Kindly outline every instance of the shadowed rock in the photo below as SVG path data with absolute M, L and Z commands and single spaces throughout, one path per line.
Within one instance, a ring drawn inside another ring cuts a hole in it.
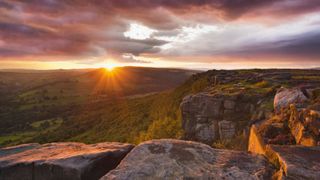
M 219 127 L 219 129 L 220 139 L 224 139 L 223 140 L 227 139 L 231 139 L 235 134 L 235 124 L 233 122 L 224 120 L 218 123 Z
M 214 149 L 207 145 L 200 143 L 188 141 L 162 139 L 164 140 L 154 140 L 145 142 L 139 145 L 130 152 L 123 160 L 117 168 L 111 171 L 101 179 L 103 180 L 112 179 L 119 179 L 123 180 L 128 179 L 192 179 L 258 179 L 270 178 L 273 170 L 263 156 L 253 155 L 245 152 L 228 150 Z
M 283 177 L 290 179 L 315 179 L 313 180 L 319 179 L 320 175 L 320 146 L 314 147 L 310 147 L 287 145 L 288 146 L 274 145 L 268 145 L 266 149 L 266 154 L 269 159 L 280 166 L 280 172 L 283 172 L 282 178 Z
M 0 149 L 0 180 L 17 180 L 21 179 L 28 180 L 53 180 L 57 179 L 62 180 L 98 179 L 112 169 L 116 167 L 125 156 L 133 147 L 134 145 L 118 143 L 103 143 L 88 145 L 80 143 L 50 143 L 45 145 L 33 144 L 28 144 Z

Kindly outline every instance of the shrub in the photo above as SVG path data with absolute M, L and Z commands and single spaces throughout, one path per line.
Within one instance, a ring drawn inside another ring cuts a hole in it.
M 137 144 L 143 141 L 154 139 L 169 138 L 175 138 L 177 139 L 181 137 L 182 135 L 181 121 L 172 119 L 167 117 L 166 118 L 159 120 L 154 121 L 149 127 L 147 131 L 145 132 L 141 132 L 139 136 L 135 141 Z
M 267 81 L 261 81 L 253 85 L 256 87 L 259 88 L 265 88 L 269 86 L 271 84 Z
M 235 137 L 229 140 L 219 140 L 213 143 L 212 146 L 213 148 L 224 149 L 244 150 L 247 150 L 248 137 L 243 133 L 236 135 Z

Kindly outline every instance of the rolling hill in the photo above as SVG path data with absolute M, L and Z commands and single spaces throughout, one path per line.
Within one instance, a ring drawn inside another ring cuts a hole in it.
M 147 112 L 150 104 L 148 99 L 153 102 L 159 92 L 169 90 L 176 87 L 187 79 L 192 74 L 196 72 L 187 70 L 175 69 L 167 69 L 128 67 L 122 67 L 109 72 L 104 69 L 74 70 L 40 71 L 4 72 L 0 72 L 1 92 L 2 98 L 0 101 L 0 144 L 14 144 L 31 141 L 35 138 L 38 141 L 46 141 L 41 139 L 56 140 L 59 136 L 58 135 L 53 138 L 49 138 L 51 134 L 60 130 L 64 131 L 63 138 L 67 137 L 65 133 L 78 134 L 82 133 L 81 129 L 70 125 L 81 126 L 83 122 L 87 131 L 92 126 L 97 125 L 97 121 L 100 121 L 99 112 L 95 110 L 101 108 L 106 111 L 105 115 L 108 120 L 116 121 L 119 118 L 117 114 L 126 114 L 122 111 L 129 111 L 128 108 L 131 107 L 130 113 L 142 110 L 135 108 L 142 104 L 146 107 L 141 108 Z M 139 115 L 127 115 L 138 119 Z M 92 121 L 87 118 L 90 114 Z M 72 128 L 67 131 L 64 127 Z M 83 118 L 87 120 L 80 120 Z

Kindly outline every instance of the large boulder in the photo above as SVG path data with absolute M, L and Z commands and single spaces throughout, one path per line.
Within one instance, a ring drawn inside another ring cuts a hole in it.
M 285 88 L 282 88 L 277 91 L 277 92 L 274 99 L 274 108 L 276 113 L 279 113 L 281 110 L 285 108 L 289 108 L 289 105 L 292 104 L 300 105 L 308 101 L 308 98 L 303 92 L 300 88 L 293 88 L 289 89 Z
M 259 155 L 255 155 L 245 152 L 229 150 L 214 149 L 207 145 L 195 142 L 178 140 L 155 140 L 144 142 L 133 149 L 123 160 L 117 168 L 111 171 L 102 178 L 102 180 L 117 179 L 121 180 L 132 179 L 249 179 L 270 179 L 273 169 L 265 159 L 265 158 Z
M 280 166 L 280 172 L 283 179 L 287 178 L 288 179 L 311 179 L 316 180 L 320 178 L 320 146 L 312 147 L 299 146 L 291 145 L 267 145 L 266 154 L 270 161 Z
M 36 144 L 27 144 L 0 149 L 0 180 L 17 180 L 21 179 L 28 180 L 70 180 L 97 179 L 104 175 L 110 170 L 115 168 L 126 155 L 133 147 L 134 145 L 118 143 L 103 143 L 88 145 L 80 143 L 71 143 L 51 143 L 42 145 Z

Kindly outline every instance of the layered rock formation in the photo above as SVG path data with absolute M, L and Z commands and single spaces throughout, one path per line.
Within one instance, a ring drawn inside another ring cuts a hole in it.
M 125 158 L 117 168 L 111 171 L 105 176 L 102 178 L 103 180 L 116 179 L 122 180 L 129 179 L 249 179 L 270 179 L 274 170 L 263 156 L 254 155 L 239 151 L 214 149 L 207 145 L 195 142 L 176 140 L 167 140 L 155 140 L 144 142 L 133 149 Z
M 307 109 L 306 108 L 298 109 L 293 105 L 291 105 L 291 113 L 288 126 L 289 126 L 291 133 L 294 137 L 297 144 L 299 144 L 307 146 L 315 146 L 319 144 L 320 144 L 320 112 L 318 111 Z
M 279 90 L 274 100 L 275 110 L 278 114 L 258 124 L 251 126 L 248 149 L 248 151 L 266 156 L 270 162 L 279 168 L 277 175 L 279 179 L 319 179 L 320 163 L 320 149 L 318 145 L 320 144 L 320 112 L 312 109 L 312 100 L 311 98 L 312 90 L 307 91 L 309 95 L 305 95 L 300 88 Z
M 254 106 L 256 99 L 249 97 L 245 97 L 238 93 L 231 95 L 214 94 L 206 93 L 198 93 L 200 94 L 191 95 L 184 98 L 181 104 L 182 118 L 182 126 L 185 131 L 185 138 L 188 140 L 193 140 L 203 142 L 209 144 L 218 139 L 228 139 L 232 138 L 235 134 L 236 130 L 236 123 L 242 120 L 246 120 L 250 119 L 251 115 L 255 110 L 255 106 Z
M 219 129 L 219 131 L 220 139 L 225 140 L 231 139 L 235 134 L 235 123 L 231 122 L 233 121 L 228 121 L 224 120 L 218 123 Z
M 110 170 L 115 168 L 129 151 L 133 148 L 134 145 L 118 143 L 103 143 L 88 145 L 80 143 L 51 143 L 42 145 L 36 144 L 28 144 L 17 146 L 0 149 L 0 180 L 17 180 L 21 179 L 26 180 L 84 180 L 88 179 L 92 180 L 97 179 L 106 174 Z

